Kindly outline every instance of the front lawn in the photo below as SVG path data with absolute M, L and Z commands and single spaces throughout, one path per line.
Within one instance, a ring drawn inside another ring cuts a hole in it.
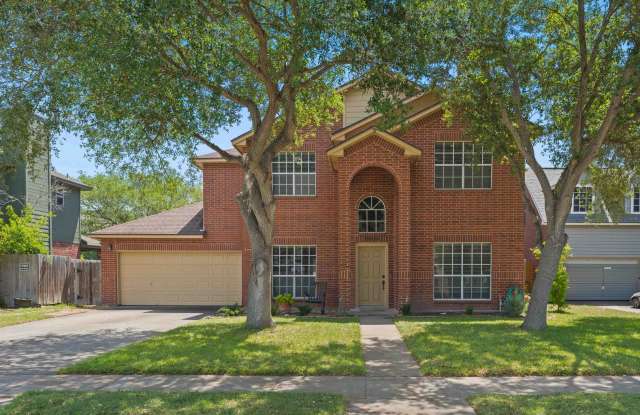
M 283 392 L 263 393 L 248 392 L 218 393 L 178 393 L 146 392 L 48 392 L 31 392 L 21 395 L 5 407 L 0 407 L 0 415 L 64 415 L 71 414 L 94 415 L 145 415 L 149 414 L 158 415 L 210 415 L 269 415 L 273 414 L 286 415 L 337 415 L 345 413 L 345 401 L 341 396 L 326 394 L 311 394 Z
M 244 317 L 230 318 L 217 317 L 176 329 L 143 341 L 83 361 L 62 370 L 62 373 L 97 374 L 216 374 L 239 375 L 361 375 L 366 372 L 360 342 L 359 320 L 351 318 L 276 318 L 276 328 L 259 331 L 245 329 Z
M 572 306 L 566 314 L 549 313 L 549 328 L 543 332 L 527 332 L 519 328 L 523 320 L 494 316 L 465 316 L 409 317 L 397 319 L 396 324 L 409 349 L 418 362 L 424 375 L 431 376 L 515 376 L 540 375 L 640 375 L 640 317 L 636 314 L 585 306 Z
M 640 406 L 640 395 L 634 394 L 600 393 L 563 393 L 565 394 L 542 395 L 521 395 L 517 396 L 507 395 L 483 395 L 470 398 L 469 402 L 478 415 L 564 415 L 569 414 L 592 415 L 626 415 L 635 412 Z
M 57 313 L 73 310 L 75 306 L 61 304 L 59 305 L 46 306 L 29 308 L 5 309 L 0 308 L 0 327 L 8 326 L 18 324 L 55 317 Z

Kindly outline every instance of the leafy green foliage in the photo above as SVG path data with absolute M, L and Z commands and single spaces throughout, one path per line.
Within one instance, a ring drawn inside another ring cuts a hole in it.
M 569 276 L 566 265 L 567 260 L 571 254 L 571 248 L 569 244 L 566 244 L 563 249 L 556 276 L 553 282 L 550 293 L 550 304 L 556 305 L 556 312 L 562 312 L 568 305 L 566 299 L 568 287 L 568 282 Z M 541 251 L 539 247 L 532 250 L 534 256 L 539 259 L 541 255 Z
M 22 215 L 18 215 L 11 205 L 5 206 L 5 221 L 0 221 L 0 254 L 47 254 L 47 249 L 45 243 L 45 236 L 41 229 L 46 225 L 47 217 L 42 217 L 34 221 L 32 208 L 28 206 L 24 208 Z
M 227 317 L 231 317 L 240 316 L 243 312 L 242 308 L 239 304 L 235 304 L 230 306 L 221 307 L 217 312 L 217 313 Z
M 84 183 L 93 187 L 92 191 L 83 193 L 81 202 L 82 206 L 83 228 L 83 233 L 90 233 L 100 229 L 196 202 L 202 200 L 202 192 L 200 184 L 190 182 L 172 169 L 168 169 L 161 173 L 138 174 L 134 173 L 115 173 L 97 174 L 93 176 L 81 175 L 80 180 Z
M 301 304 L 296 306 L 297 310 L 298 308 L 298 315 L 303 316 L 305 316 L 311 313 L 313 309 L 313 308 L 311 305 L 307 304 Z
M 470 306 L 466 306 L 468 307 L 465 307 L 465 311 L 464 311 L 466 315 L 473 315 L 474 311 L 474 307 Z
M 290 293 L 283 293 L 285 294 L 280 294 L 274 298 L 277 304 L 288 305 L 292 305 L 295 303 L 295 299 L 294 299 L 292 294 Z
M 508 288 L 504 299 L 503 308 L 505 314 L 511 317 L 520 317 L 525 309 L 525 295 L 524 290 L 517 286 L 513 286 Z
M 400 309 L 401 315 L 406 316 L 410 315 L 411 313 L 411 304 L 409 303 L 405 303 L 401 305 Z

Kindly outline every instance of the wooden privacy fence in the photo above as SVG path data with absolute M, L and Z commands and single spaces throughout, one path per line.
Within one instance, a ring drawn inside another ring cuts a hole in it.
M 14 306 L 14 298 L 22 298 L 31 299 L 33 303 L 43 305 L 62 303 L 82 305 L 95 304 L 100 304 L 101 281 L 100 272 L 100 261 L 85 261 L 62 256 L 34 255 L 1 255 L 0 260 L 0 299 L 5 305 L 10 307 Z

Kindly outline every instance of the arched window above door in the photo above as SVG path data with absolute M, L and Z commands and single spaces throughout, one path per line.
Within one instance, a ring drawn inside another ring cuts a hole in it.
M 375 196 L 366 196 L 360 203 L 358 207 L 358 231 L 361 233 L 381 233 L 385 232 L 386 209 L 382 200 Z

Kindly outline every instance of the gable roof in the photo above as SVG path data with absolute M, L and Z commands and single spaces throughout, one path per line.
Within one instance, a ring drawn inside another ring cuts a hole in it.
M 218 152 L 205 153 L 207 154 L 200 155 L 194 158 L 193 161 L 198 167 L 202 168 L 204 163 L 224 163 L 228 161 L 222 157 Z M 238 156 L 242 154 L 235 148 L 225 149 L 225 151 L 234 156 Z
M 373 135 L 377 136 L 403 150 L 406 157 L 419 157 L 423 152 L 418 148 L 387 132 L 379 130 L 374 127 L 362 132 L 330 148 L 327 152 L 328 157 L 332 163 L 336 158 L 344 156 L 344 151 L 350 147 L 360 142 Z
M 138 219 L 94 232 L 91 237 L 99 239 L 106 238 L 113 238 L 122 236 L 131 237 L 150 238 L 157 237 L 194 238 L 203 237 L 203 203 L 199 202 L 193 204 L 174 209 Z
M 61 182 L 68 186 L 76 188 L 80 190 L 92 190 L 93 188 L 83 183 L 77 179 L 73 178 L 58 171 L 52 169 L 51 177 L 57 181 Z
M 538 179 L 534 172 L 528 167 L 525 172 L 525 184 L 530 195 L 534 206 L 540 219 L 541 224 L 547 224 L 547 220 L 545 206 L 545 197 Z M 544 168 L 545 173 L 552 187 L 554 187 L 560 178 L 560 177 L 564 169 L 556 168 Z

